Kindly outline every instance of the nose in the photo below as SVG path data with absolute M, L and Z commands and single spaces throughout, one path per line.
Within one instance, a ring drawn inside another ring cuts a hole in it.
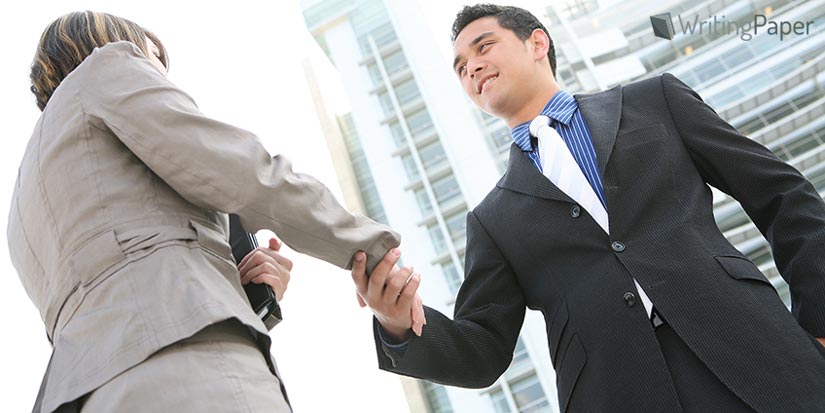
M 482 62 L 476 60 L 474 61 L 468 61 L 467 66 L 471 79 L 475 79 L 483 70 L 485 66 L 486 65 Z

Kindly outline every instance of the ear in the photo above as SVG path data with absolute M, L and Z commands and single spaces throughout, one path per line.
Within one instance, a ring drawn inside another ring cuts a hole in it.
M 533 56 L 536 61 L 539 61 L 546 57 L 549 49 L 550 40 L 547 34 L 541 29 L 537 28 L 531 34 L 528 40 L 533 46 L 532 50 Z

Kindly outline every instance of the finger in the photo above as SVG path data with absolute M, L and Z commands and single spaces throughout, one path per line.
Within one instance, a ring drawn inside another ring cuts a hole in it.
M 368 284 L 367 281 L 367 277 L 365 273 L 366 261 L 366 254 L 362 251 L 357 251 L 353 258 L 353 263 L 351 273 L 352 278 L 356 286 L 356 290 L 359 294 L 359 298 L 360 302 L 363 302 L 363 298 L 360 294 L 366 293 Z
M 276 250 L 268 248 L 259 247 L 260 252 L 273 259 L 280 265 L 287 269 L 290 272 L 293 266 L 292 261 L 282 255 Z M 272 240 L 270 240 L 270 246 L 272 246 Z M 277 246 L 280 248 L 280 245 Z
M 239 272 L 243 272 L 248 270 L 256 266 L 261 264 L 268 256 L 265 251 L 269 250 L 264 247 L 257 247 L 245 256 L 242 260 L 238 265 Z
M 421 277 L 419 273 L 414 273 L 410 279 L 409 283 L 406 284 L 400 294 L 397 305 L 402 308 L 408 308 L 412 306 L 415 298 L 417 295 L 417 290 L 420 284 Z
M 270 238 L 269 243 L 269 248 L 275 251 L 279 251 L 280 249 L 282 244 L 275 238 Z
M 269 274 L 275 276 L 280 276 L 280 271 L 276 266 L 269 262 L 265 262 L 251 269 L 242 275 L 241 279 L 241 283 L 244 285 L 254 278 L 264 273 Z
M 414 272 L 413 267 L 398 268 L 396 267 L 387 278 L 386 285 L 383 295 L 383 302 L 392 307 L 397 302 L 402 291 L 411 279 Z
M 400 257 L 401 252 L 398 248 L 394 248 L 388 251 L 369 276 L 368 294 L 367 301 L 379 300 L 381 298 L 387 278 Z
M 359 306 L 362 308 L 366 307 L 367 304 L 366 304 L 361 296 L 356 289 L 356 296 Z
M 425 314 L 423 306 L 423 302 L 418 294 L 415 295 L 411 309 L 412 328 L 413 332 L 419 336 L 421 336 L 424 324 L 426 326 L 426 321 Z
M 387 277 L 394 268 L 402 252 L 398 248 L 394 248 L 389 250 L 374 268 L 371 274 L 368 274 L 371 286 L 379 286 L 382 290 Z
M 281 301 L 287 287 L 285 283 L 283 283 L 281 279 L 273 275 L 264 273 L 254 278 L 249 282 L 256 284 L 265 284 L 269 285 L 272 289 L 276 296 L 276 301 Z
M 423 325 L 427 324 L 426 316 L 426 312 L 424 310 L 422 299 L 420 295 L 416 294 L 415 302 L 414 306 L 420 310 L 420 315 Z
M 249 260 L 253 257 L 258 250 L 258 248 L 256 248 L 245 255 L 242 259 L 238 264 L 239 271 L 244 265 L 246 265 Z
M 257 254 L 259 254 L 258 250 L 254 250 L 246 255 L 238 266 L 239 273 L 243 276 L 247 271 L 259 264 L 253 264 L 252 261 Z

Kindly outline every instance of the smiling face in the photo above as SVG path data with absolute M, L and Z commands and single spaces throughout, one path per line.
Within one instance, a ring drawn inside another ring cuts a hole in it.
M 512 127 L 535 116 L 558 89 L 553 78 L 547 58 L 547 48 L 550 40 L 542 30 L 535 30 L 531 36 L 524 41 L 520 40 L 513 31 L 501 27 L 496 18 L 491 16 L 477 19 L 466 26 L 456 37 L 454 44 L 454 70 L 465 92 L 476 105 L 486 112 L 503 119 Z

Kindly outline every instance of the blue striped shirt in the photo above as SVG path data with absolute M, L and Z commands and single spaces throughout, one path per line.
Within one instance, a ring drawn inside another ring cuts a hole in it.
M 604 191 L 601 180 L 591 134 L 574 97 L 561 89 L 550 100 L 540 113 L 551 118 L 551 125 L 563 139 L 596 194 L 605 208 L 607 208 Z M 529 131 L 529 121 L 512 128 L 511 134 L 514 142 L 528 157 L 537 168 L 542 171 L 538 147 L 533 147 Z

